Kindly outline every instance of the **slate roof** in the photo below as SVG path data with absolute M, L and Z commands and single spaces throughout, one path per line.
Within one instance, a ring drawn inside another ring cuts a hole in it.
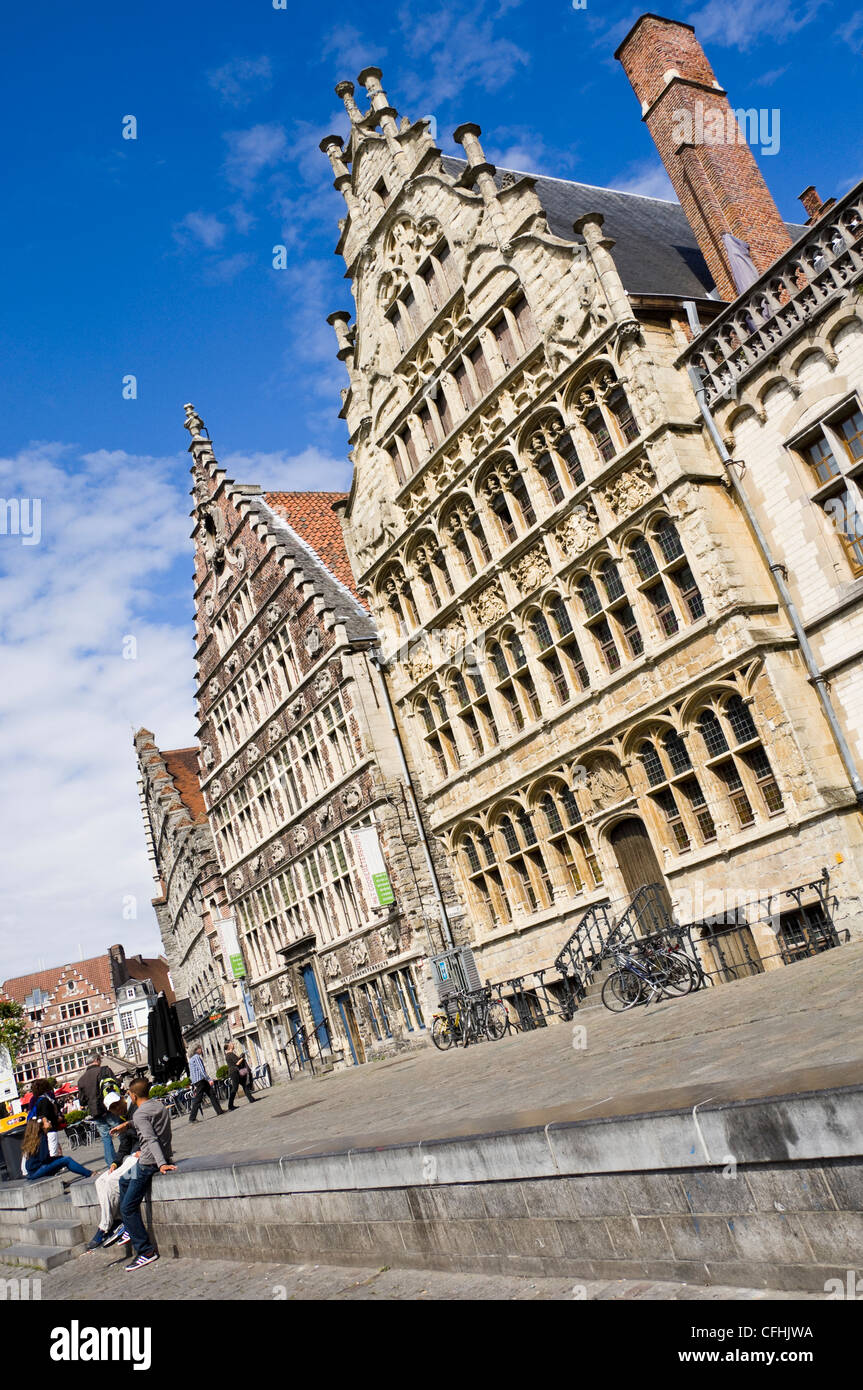
M 183 803 L 195 819 L 206 819 L 206 808 L 200 785 L 197 746 L 183 749 L 163 751 L 162 755 L 166 768 Z
M 628 294 L 659 294 L 690 298 L 705 298 L 715 286 L 683 208 L 676 202 L 545 176 L 528 175 L 498 167 L 495 177 L 499 186 L 505 174 L 531 178 L 553 234 L 574 242 L 573 223 L 586 212 L 599 212 L 604 216 L 603 232 L 616 242 L 612 254 Z M 466 162 L 446 156 L 442 160 L 445 171 L 453 177 L 460 177 Z M 795 224 L 785 224 L 794 241 L 807 229 Z

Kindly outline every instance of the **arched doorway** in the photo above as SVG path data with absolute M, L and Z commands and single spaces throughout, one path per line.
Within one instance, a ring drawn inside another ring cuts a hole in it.
M 667 912 L 671 915 L 671 902 L 662 872 L 644 823 L 637 817 L 629 816 L 617 823 L 610 832 L 609 839 L 628 893 L 633 896 L 643 885 L 654 884 L 659 885 Z

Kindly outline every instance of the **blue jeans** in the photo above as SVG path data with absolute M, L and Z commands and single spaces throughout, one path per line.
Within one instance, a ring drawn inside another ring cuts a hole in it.
M 92 1172 L 69 1157 L 61 1156 L 47 1162 L 35 1171 L 28 1174 L 28 1180 L 32 1181 L 49 1176 L 61 1171 L 66 1170 L 80 1176 L 88 1177 L 92 1176 Z
M 109 1167 L 118 1162 L 110 1132 L 111 1128 L 116 1127 L 117 1122 L 107 1116 L 96 1118 L 94 1122 L 102 1140 L 105 1159 L 106 1163 Z
M 129 1235 L 133 1252 L 137 1255 L 154 1253 L 154 1247 L 140 1214 L 140 1208 L 148 1192 L 154 1175 L 159 1169 L 153 1165 L 139 1164 L 119 1180 L 121 1217 Z

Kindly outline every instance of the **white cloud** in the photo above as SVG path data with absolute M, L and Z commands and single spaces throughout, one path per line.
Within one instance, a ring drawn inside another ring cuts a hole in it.
M 225 132 L 223 137 L 229 147 L 223 170 L 228 182 L 248 196 L 253 192 L 257 179 L 264 170 L 276 166 L 284 159 L 287 147 L 287 140 L 283 128 L 276 123 L 256 125 L 245 130 Z
M 577 162 L 577 154 L 574 145 L 563 152 L 548 146 L 541 135 L 526 126 L 496 127 L 493 133 L 493 142 L 486 142 L 484 146 L 487 157 L 499 168 L 538 175 L 542 174 L 559 177 L 572 170 Z
M 251 253 L 241 252 L 225 257 L 212 259 L 203 266 L 202 277 L 206 284 L 223 284 L 232 283 L 242 271 L 254 262 L 254 257 Z
M 369 42 L 355 25 L 335 23 L 331 26 L 320 51 L 322 60 L 327 60 L 333 70 L 335 81 L 353 80 L 358 73 L 368 66 L 380 66 L 388 51 L 377 41 Z
M 399 84 L 408 101 L 423 103 L 422 115 L 434 111 L 436 104 L 457 98 L 469 84 L 477 84 L 483 91 L 493 92 L 506 85 L 531 60 L 528 52 L 496 30 L 503 11 L 484 0 L 476 0 L 468 13 L 457 0 L 447 0 L 436 9 L 425 11 L 419 25 L 415 6 L 403 4 L 397 18 L 411 52 L 421 61 L 421 72 L 405 73 Z M 517 8 L 515 2 L 506 7 Z
M 863 9 L 855 11 L 851 14 L 845 24 L 841 26 L 837 32 L 841 41 L 849 45 L 853 51 L 863 54 Z
M 105 451 L 82 456 L 62 445 L 34 445 L 13 458 L 0 460 L 0 489 L 4 496 L 40 497 L 43 504 L 42 539 L 38 546 L 23 546 L 17 536 L 0 535 L 0 632 L 5 677 L 0 692 L 0 763 L 3 769 L 3 899 L 0 905 L 1 975 L 7 977 L 32 970 L 40 957 L 49 965 L 76 959 L 80 942 L 85 955 L 97 955 L 116 942 L 131 951 L 148 950 L 158 934 L 150 901 L 153 891 L 137 797 L 132 731 L 144 723 L 165 748 L 194 742 L 194 651 L 190 601 L 188 622 L 172 626 L 161 615 L 187 588 L 191 560 L 184 462 Z M 137 660 L 123 658 L 124 638 L 137 643 Z M 136 899 L 137 918 L 123 919 L 125 898 Z
M 338 458 L 310 445 L 298 454 L 284 451 L 221 454 L 220 463 L 236 482 L 255 482 L 267 491 L 348 491 L 351 479 L 351 466 L 346 457 Z
M 660 163 L 649 159 L 632 164 L 620 173 L 609 180 L 608 186 L 619 191 L 637 194 L 648 197 L 677 201 L 676 195 L 668 175 Z
M 175 237 L 182 243 L 188 243 L 190 238 L 197 241 L 208 249 L 214 249 L 221 245 L 226 235 L 226 226 L 214 215 L 196 211 L 187 213 L 175 229 Z
M 688 22 L 694 25 L 699 41 L 706 46 L 710 44 L 747 50 L 762 40 L 769 40 L 773 44 L 784 41 L 811 23 L 830 0 L 761 0 L 757 6 L 744 5 L 738 0 L 707 0 L 706 4 L 689 10 L 686 17 Z
M 265 55 L 255 59 L 243 58 L 234 59 L 223 66 L 207 73 L 208 85 L 217 92 L 224 102 L 236 107 L 247 105 L 254 97 L 269 90 L 272 85 L 272 68 L 270 58 Z

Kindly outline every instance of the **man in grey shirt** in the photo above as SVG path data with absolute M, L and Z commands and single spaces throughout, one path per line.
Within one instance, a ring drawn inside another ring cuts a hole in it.
M 126 1271 L 136 1270 L 158 1259 L 158 1254 L 140 1215 L 140 1209 L 156 1172 L 164 1173 L 174 1171 L 170 1114 L 158 1100 L 149 1100 L 150 1082 L 140 1078 L 130 1083 L 129 1094 L 135 1108 L 131 1120 L 141 1144 L 138 1167 L 120 1179 L 120 1204 L 121 1216 L 131 1242 L 133 1257 L 131 1263 L 125 1266 Z

